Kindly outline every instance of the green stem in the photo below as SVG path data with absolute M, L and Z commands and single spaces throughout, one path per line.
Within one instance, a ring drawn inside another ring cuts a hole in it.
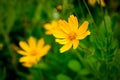
M 83 0 L 83 2 L 90 16 L 91 17 L 94 24 L 95 29 L 97 29 L 96 24 L 90 11 L 85 1 L 86 0 Z

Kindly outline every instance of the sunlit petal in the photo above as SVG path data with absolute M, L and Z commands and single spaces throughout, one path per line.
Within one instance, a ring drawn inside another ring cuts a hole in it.
M 30 46 L 30 48 L 35 48 L 36 46 L 36 39 L 32 37 L 30 37 L 28 41 L 28 42 Z
M 19 62 L 24 62 L 29 61 L 31 57 L 25 56 L 23 58 L 22 56 L 19 60 Z
M 60 53 L 62 53 L 68 50 L 72 47 L 72 43 L 70 42 L 66 44 L 60 48 Z
M 78 35 L 82 34 L 86 32 L 88 28 L 88 21 L 84 21 L 83 23 L 79 28 L 77 32 Z
M 81 39 L 80 40 L 85 38 L 86 36 L 90 35 L 90 31 L 88 31 L 78 36 L 77 39 Z
M 27 52 L 26 52 L 22 50 L 18 50 L 17 52 L 22 55 L 28 55 Z
M 66 33 L 69 34 L 71 30 L 68 23 L 64 20 L 59 20 L 58 23 L 59 23 L 59 27 Z
M 53 28 L 56 27 L 58 27 L 58 22 L 56 21 L 52 21 L 52 24 Z
M 54 30 L 53 32 L 53 36 L 55 36 L 57 38 L 66 38 L 67 36 L 67 34 L 60 30 Z
M 37 63 L 36 59 L 31 57 L 31 60 L 30 58 L 26 61 L 22 62 L 22 65 L 29 68 L 36 64 Z M 34 59 L 34 60 L 33 61 L 33 59 Z
M 76 32 L 78 28 L 78 19 L 73 15 L 72 15 L 68 18 L 68 22 L 70 27 L 72 31 Z
M 36 61 L 35 57 L 31 56 L 24 56 L 20 58 L 19 62 L 36 62 Z
M 67 39 L 56 39 L 54 40 L 60 44 L 65 44 L 69 42 L 69 40 Z
M 49 35 L 53 33 L 52 32 L 57 26 L 58 28 L 58 22 L 57 21 L 53 21 L 50 23 L 48 23 L 44 25 L 44 28 L 48 31 L 45 33 Z
M 44 43 L 44 39 L 43 38 L 39 40 L 38 39 L 37 48 L 37 49 L 41 49 L 43 47 Z
M 46 23 L 44 26 L 44 27 L 46 30 L 50 30 L 52 27 L 53 26 L 49 23 Z
M 27 43 L 23 41 L 20 41 L 19 44 L 22 49 L 27 52 L 30 50 L 30 49 Z
M 49 35 L 52 34 L 52 31 L 48 30 L 50 31 L 46 31 L 45 34 Z
M 73 41 L 73 49 L 76 49 L 77 48 L 79 44 L 79 39 L 78 41 L 77 39 Z
M 22 65 L 29 68 L 33 66 L 33 63 L 23 63 Z
M 39 56 L 37 57 L 41 57 L 46 55 L 48 51 L 51 47 L 50 45 L 47 45 L 42 48 L 41 49 L 40 51 L 39 49 Z

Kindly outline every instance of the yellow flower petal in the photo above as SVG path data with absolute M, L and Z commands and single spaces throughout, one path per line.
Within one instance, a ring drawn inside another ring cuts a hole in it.
M 26 61 L 28 62 L 23 62 L 22 65 L 29 68 L 36 64 L 38 62 L 30 61 Z
M 47 30 L 51 29 L 51 25 L 48 23 L 47 22 L 44 26 L 45 29 Z
M 103 7 L 107 6 L 106 5 L 104 1 L 105 0 L 97 0 L 98 4 L 99 4 Z
M 67 36 L 68 35 L 61 30 L 57 30 L 59 29 L 53 31 L 53 36 L 55 36 L 57 38 L 66 38 Z
M 67 39 L 56 39 L 54 40 L 60 44 L 65 44 L 69 42 L 69 40 Z
M 94 6 L 96 2 L 96 0 L 88 0 L 88 3 L 92 6 Z
M 84 21 L 83 23 L 79 28 L 77 32 L 77 36 L 78 35 L 82 34 L 86 32 L 88 28 L 88 21 Z
M 33 63 L 25 63 L 21 64 L 25 67 L 28 67 L 29 68 L 33 66 Z
M 52 30 L 53 31 L 55 27 L 58 27 L 58 22 L 56 21 L 52 21 L 51 25 L 50 23 L 45 24 L 44 27 L 47 31 L 46 34 L 52 34 Z
M 19 62 L 24 62 L 29 61 L 29 58 L 31 57 L 25 56 L 23 58 L 22 56 L 19 60 Z
M 38 40 L 37 47 L 38 50 L 42 48 L 44 44 L 44 39 L 42 38 Z
M 83 39 L 87 36 L 90 35 L 90 31 L 88 31 L 78 36 L 77 39 Z
M 79 44 L 79 39 L 78 41 L 77 39 L 73 41 L 73 49 L 76 49 L 77 48 Z
M 52 34 L 52 31 L 48 30 L 50 31 L 46 31 L 45 34 L 49 35 Z
M 18 50 L 17 52 L 22 55 L 28 55 L 27 52 L 26 52 L 22 50 Z
M 28 44 L 31 46 L 29 47 L 33 49 L 34 48 L 36 48 L 36 39 L 32 37 L 30 37 L 28 41 Z
M 39 56 L 37 57 L 41 57 L 46 55 L 48 51 L 51 47 L 50 45 L 48 45 L 44 46 L 40 51 L 39 49 Z
M 53 26 L 48 23 L 44 25 L 44 28 L 47 30 L 46 33 L 47 34 L 49 35 L 52 34 L 51 28 L 52 30 Z
M 70 42 L 66 44 L 60 48 L 60 53 L 62 53 L 68 50 L 72 47 L 72 42 Z
M 36 63 L 36 61 L 35 57 L 31 56 L 24 56 L 20 58 L 19 61 L 20 62 L 32 62 Z
M 59 20 L 58 23 L 59 23 L 59 27 L 66 33 L 69 34 L 71 30 L 70 29 L 69 24 L 64 20 Z
M 56 21 L 52 21 L 52 24 L 53 28 L 56 27 L 58 27 L 58 22 Z
M 30 50 L 30 49 L 27 43 L 23 41 L 20 41 L 19 44 L 22 49 L 27 52 Z
M 78 22 L 77 18 L 73 15 L 71 15 L 68 19 L 69 26 L 70 26 L 72 31 L 76 32 L 78 28 Z

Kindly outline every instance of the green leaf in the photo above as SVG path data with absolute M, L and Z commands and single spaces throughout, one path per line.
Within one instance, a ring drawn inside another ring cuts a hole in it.
M 72 71 L 79 72 L 81 70 L 81 66 L 79 62 L 76 60 L 71 60 L 68 62 L 68 66 Z
M 12 28 L 13 25 L 16 19 L 16 13 L 14 9 L 13 8 L 9 8 L 8 15 L 6 20 L 7 32 L 9 33 Z
M 58 76 L 57 74 L 57 80 L 71 80 L 71 78 L 63 74 L 59 74 Z
M 99 30 L 101 34 L 102 39 L 103 38 L 107 36 L 105 35 L 109 36 L 111 33 L 112 35 L 112 26 L 111 28 L 112 22 L 110 16 L 108 16 L 107 13 L 104 17 L 104 19 L 100 25 L 100 30 Z
M 30 72 L 32 76 L 33 80 L 41 80 L 42 76 L 41 70 L 37 68 L 33 68 L 35 67 L 31 68 L 30 67 Z
M 91 56 L 87 58 L 87 61 L 90 63 L 95 63 L 97 61 L 95 57 Z
M 81 69 L 80 74 L 83 75 L 88 75 L 90 73 L 88 69 L 84 68 L 85 69 Z
M 3 25 L 2 21 L 0 21 L 0 35 L 1 33 L 1 28 L 3 28 L 4 24 Z
M 106 15 L 104 17 L 105 23 L 105 27 L 106 25 L 107 31 L 108 33 L 112 33 L 112 29 L 111 26 L 112 22 L 110 16 Z
M 46 63 L 42 62 L 39 63 L 34 66 L 36 68 L 45 69 L 49 69 L 48 65 Z
M 102 63 L 99 69 L 99 72 L 102 73 L 101 76 L 104 77 L 106 76 L 108 68 L 107 70 L 107 66 L 105 62 L 102 62 Z

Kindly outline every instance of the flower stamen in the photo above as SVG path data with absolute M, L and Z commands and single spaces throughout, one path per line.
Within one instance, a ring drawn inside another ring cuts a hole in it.
M 77 37 L 76 33 L 73 32 L 68 35 L 68 39 L 72 41 L 72 40 L 76 39 L 76 35 Z
M 32 50 L 30 53 L 31 56 L 35 56 L 39 53 L 35 50 Z

